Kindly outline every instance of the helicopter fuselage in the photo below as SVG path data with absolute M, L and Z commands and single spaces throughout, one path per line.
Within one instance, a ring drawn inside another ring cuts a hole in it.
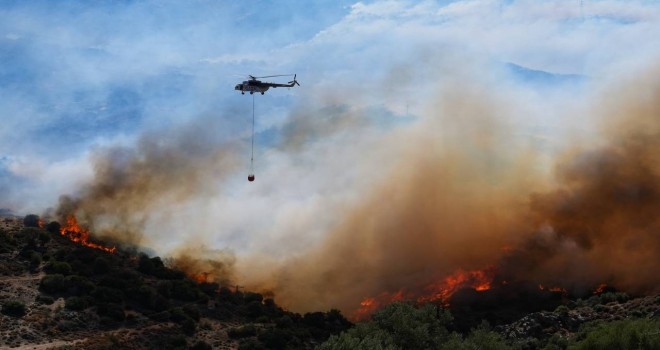
M 263 94 L 271 87 L 275 88 L 280 87 L 292 87 L 298 82 L 293 81 L 287 84 L 272 83 L 268 82 L 263 82 L 259 80 L 253 79 L 247 80 L 235 86 L 235 90 L 241 91 L 243 93 L 248 92 L 253 95 L 255 92 Z

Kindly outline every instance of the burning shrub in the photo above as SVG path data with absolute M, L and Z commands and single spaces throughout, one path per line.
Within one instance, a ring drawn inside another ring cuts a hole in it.
M 26 312 L 25 304 L 19 301 L 11 300 L 7 301 L 2 304 L 2 313 L 9 316 L 20 317 L 24 316 Z

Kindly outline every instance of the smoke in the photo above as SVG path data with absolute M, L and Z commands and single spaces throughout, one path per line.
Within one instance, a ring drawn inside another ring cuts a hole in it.
M 530 206 L 534 221 L 541 228 L 517 251 L 504 259 L 503 270 L 506 274 L 559 284 L 580 292 L 602 281 L 633 293 L 657 292 L 660 278 L 655 272 L 659 266 L 660 240 L 660 218 L 657 214 L 660 209 L 660 109 L 660 83 L 657 79 L 658 67 L 617 84 L 602 95 L 592 110 L 602 118 L 604 141 L 602 145 L 568 150 L 557 163 L 557 188 L 549 192 L 532 194 Z
M 236 155 L 240 153 L 235 143 L 218 138 L 218 125 L 213 123 L 207 118 L 201 118 L 187 125 L 180 125 L 170 130 L 161 130 L 144 134 L 138 141 L 135 147 L 116 146 L 96 149 L 91 160 L 94 166 L 94 175 L 92 181 L 82 187 L 76 197 L 62 195 L 56 214 L 62 221 L 67 215 L 75 215 L 80 223 L 90 229 L 97 235 L 127 244 L 153 246 L 159 235 L 144 236 L 145 226 L 151 221 L 174 215 L 183 215 L 177 212 L 180 206 L 191 199 L 216 195 L 221 189 L 218 185 L 223 179 L 234 172 L 239 164 Z M 192 216 L 188 220 L 192 221 L 200 219 Z
M 222 284 L 239 283 L 249 289 L 273 292 L 279 303 L 295 311 L 329 309 L 354 310 L 363 298 L 404 288 L 421 288 L 455 271 L 496 268 L 500 280 L 527 280 L 579 290 L 604 281 L 630 292 L 653 292 L 660 282 L 654 272 L 659 266 L 660 159 L 657 151 L 660 141 L 660 82 L 656 70 L 642 72 L 590 97 L 589 108 L 577 108 L 566 95 L 537 96 L 485 69 L 460 70 L 446 63 L 425 102 L 419 102 L 415 119 L 400 123 L 384 123 L 347 93 L 333 92 L 299 105 L 283 128 L 280 146 L 257 155 L 265 159 L 253 187 L 236 187 L 232 180 L 239 177 L 241 149 L 235 144 L 214 139 L 214 128 L 199 120 L 184 128 L 145 134 L 134 148 L 116 147 L 99 149 L 94 153 L 94 179 L 74 197 L 62 197 L 59 214 L 74 214 L 95 232 L 128 243 L 156 247 L 174 257 L 172 264 L 194 275 L 201 273 Z M 561 124 L 581 117 L 577 125 L 591 125 L 595 136 L 565 145 L 560 141 L 540 139 L 534 130 L 547 117 Z M 554 141 L 553 151 L 544 146 Z
M 541 165 L 547 155 L 515 138 L 521 127 L 514 124 L 530 112 L 526 96 L 512 86 L 500 90 L 487 78 L 465 75 L 451 81 L 451 86 L 441 88 L 419 122 L 387 133 L 372 153 L 384 152 L 398 160 L 385 176 L 379 177 L 359 199 L 328 215 L 339 216 L 339 222 L 315 248 L 286 260 L 270 274 L 250 273 L 255 265 L 251 263 L 243 275 L 251 287 L 273 290 L 281 303 L 299 311 L 337 307 L 346 311 L 355 310 L 363 298 L 397 290 L 421 288 L 458 269 L 481 269 L 494 266 L 499 272 L 498 279 L 525 280 L 561 286 L 579 292 L 603 282 L 634 293 L 657 293 L 660 246 L 660 153 L 660 83 L 656 69 L 635 74 L 635 78 L 615 82 L 606 90 L 593 95 L 586 115 L 579 114 L 586 109 L 570 109 L 567 100 L 551 101 L 562 105 L 550 106 L 555 118 L 582 118 L 596 122 L 597 137 L 578 141 L 553 158 L 554 171 L 546 173 Z M 546 104 L 531 112 L 541 113 Z

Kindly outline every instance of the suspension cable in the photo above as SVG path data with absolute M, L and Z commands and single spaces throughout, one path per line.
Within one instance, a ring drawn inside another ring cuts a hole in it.
M 255 98 L 253 93 L 252 98 L 253 96 L 252 107 L 252 132 L 251 159 L 251 165 L 250 170 L 252 175 L 254 172 L 254 164 L 253 166 L 254 160 L 254 150 L 255 122 Z

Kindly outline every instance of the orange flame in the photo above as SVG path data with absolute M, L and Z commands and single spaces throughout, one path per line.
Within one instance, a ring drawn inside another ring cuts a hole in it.
M 413 300 L 418 303 L 435 302 L 439 302 L 445 307 L 449 305 L 449 300 L 454 293 L 460 289 L 465 288 L 471 288 L 477 291 L 485 291 L 491 289 L 491 282 L 496 270 L 492 268 L 484 270 L 475 270 L 467 271 L 460 269 L 448 276 L 436 282 L 430 284 L 421 289 L 421 292 L 409 291 L 403 288 L 394 293 L 384 292 L 374 297 L 368 297 L 362 300 L 358 309 L 352 314 L 350 318 L 356 321 L 365 320 L 375 311 L 392 302 L 406 300 Z
M 541 290 L 553 292 L 560 292 L 564 294 L 566 294 L 568 293 L 566 289 L 559 287 L 546 287 L 542 284 L 539 284 L 539 289 Z
M 74 215 L 68 215 L 66 219 L 66 224 L 61 227 L 60 234 L 66 237 L 70 240 L 88 247 L 105 251 L 111 253 L 116 253 L 116 247 L 109 248 L 99 244 L 95 243 L 89 241 L 90 235 L 89 231 L 83 228 L 78 224 L 77 220 Z
M 608 285 L 604 283 L 600 283 L 597 288 L 591 293 L 594 295 L 598 295 L 604 293 Z
M 207 272 L 200 272 L 202 273 L 193 274 L 189 275 L 189 277 L 199 284 L 200 283 L 205 283 L 209 282 L 209 273 Z

